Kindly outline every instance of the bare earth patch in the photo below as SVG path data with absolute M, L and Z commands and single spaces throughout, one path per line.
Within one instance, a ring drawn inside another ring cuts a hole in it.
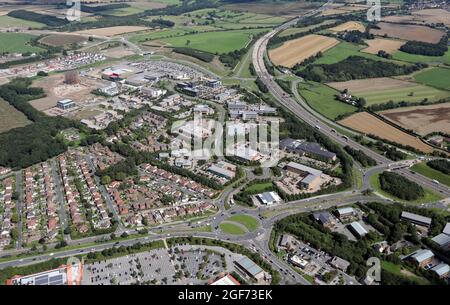
M 365 26 L 362 24 L 358 22 L 353 21 L 349 21 L 332 28 L 330 28 L 331 31 L 338 32 L 349 31 L 356 30 L 362 32 L 366 31 L 365 30 Z
M 32 82 L 34 87 L 42 87 L 47 96 L 43 98 L 31 101 L 30 102 L 31 105 L 38 110 L 43 111 L 56 106 L 57 101 L 68 98 L 78 103 L 82 103 L 89 99 L 96 97 L 90 92 L 105 82 L 100 81 L 96 81 L 86 78 L 84 82 L 82 77 L 80 84 L 69 85 L 64 83 L 64 74 L 56 74 Z
M 364 52 L 373 54 L 377 54 L 379 52 L 378 51 L 382 50 L 388 53 L 392 53 L 396 51 L 404 44 L 405 44 L 405 41 L 388 39 L 377 38 L 375 39 L 365 40 L 365 41 L 368 45 L 369 46 L 361 51 Z
M 80 35 L 60 34 L 54 34 L 44 37 L 38 41 L 41 43 L 44 44 L 51 46 L 61 46 L 68 45 L 74 43 L 80 43 L 85 41 L 88 39 L 85 37 Z
M 308 35 L 298 39 L 291 40 L 286 42 L 281 46 L 273 50 L 270 50 L 269 53 L 270 58 L 274 64 L 286 67 L 291 67 L 314 55 L 315 55 L 319 52 L 323 52 L 331 48 L 340 42 L 334 38 L 318 35 Z
M 430 153 L 433 151 L 432 147 L 424 143 L 419 139 L 404 132 L 386 123 L 372 115 L 366 112 L 359 112 L 338 122 L 343 125 L 358 131 L 369 135 L 371 134 L 383 139 L 395 142 L 403 145 L 407 145 L 426 153 Z
M 117 26 L 113 27 L 109 27 L 94 29 L 85 30 L 76 32 L 75 33 L 91 35 L 108 36 L 113 36 L 128 33 L 146 30 L 150 29 L 149 28 L 141 26 Z
M 395 123 L 407 129 L 414 130 L 417 134 L 424 135 L 437 131 L 441 131 L 445 133 L 450 133 L 450 103 L 446 103 L 442 104 L 438 104 L 425 106 L 418 106 L 403 108 L 389 110 L 380 112 L 380 114 Z
M 381 29 L 371 29 L 370 33 L 377 35 L 382 36 L 386 34 L 388 37 L 392 37 L 407 40 L 413 40 L 426 42 L 431 43 L 437 43 L 442 37 L 445 33 L 439 30 L 424 26 L 404 24 L 394 24 L 381 22 L 376 25 Z

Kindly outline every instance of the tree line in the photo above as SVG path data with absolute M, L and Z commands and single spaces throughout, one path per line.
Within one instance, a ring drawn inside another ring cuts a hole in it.
M 377 162 L 373 159 L 365 154 L 363 151 L 354 149 L 348 145 L 344 147 L 345 151 L 349 154 L 364 167 L 369 167 L 377 165 Z
M 56 27 L 63 26 L 69 23 L 69 21 L 65 19 L 58 18 L 54 16 L 23 10 L 13 10 L 15 11 L 10 11 L 7 15 L 11 17 L 27 20 L 45 24 L 46 25 L 50 27 Z
M 400 50 L 407 53 L 414 54 L 429 56 L 443 56 L 448 50 L 448 36 L 444 35 L 439 42 L 435 44 L 419 41 L 408 41 L 400 47 Z
M 309 65 L 304 69 L 296 72 L 297 75 L 306 79 L 318 82 L 343 81 L 357 79 L 361 79 L 383 77 L 387 77 L 408 74 L 421 69 L 426 65 L 418 63 L 413 65 L 399 65 L 392 63 L 380 61 L 377 61 L 359 56 L 349 56 L 349 57 L 337 63 L 329 64 Z

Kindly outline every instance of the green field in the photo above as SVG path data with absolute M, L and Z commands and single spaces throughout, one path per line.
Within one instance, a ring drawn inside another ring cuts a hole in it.
M 379 175 L 381 174 L 375 174 L 370 177 L 370 182 L 375 191 L 382 195 L 383 196 L 394 200 L 402 203 L 415 204 L 419 204 L 438 201 L 442 199 L 442 196 L 439 195 L 426 188 L 423 188 L 425 192 L 425 196 L 419 199 L 412 201 L 406 201 L 398 198 L 382 190 L 380 184 L 379 179 Z
M 257 229 L 259 227 L 259 223 L 258 222 L 254 217 L 247 215 L 234 215 L 227 219 L 227 221 L 237 222 L 245 226 L 249 231 L 253 231 Z
M 278 36 L 282 37 L 291 35 L 293 34 L 305 32 L 320 26 L 330 24 L 335 22 L 335 20 L 328 20 L 321 22 L 321 23 L 299 28 L 297 27 L 293 27 L 283 30 Z
M 103 11 L 100 13 L 104 15 L 121 16 L 125 16 L 140 13 L 144 11 L 144 9 L 136 7 L 130 6 L 130 7 L 114 9 L 110 10 Z
M 129 40 L 134 43 L 138 43 L 157 39 L 174 37 L 192 33 L 195 31 L 199 31 L 199 32 L 208 30 L 209 29 L 202 30 L 197 27 L 195 29 L 191 27 L 178 27 L 171 29 L 167 29 L 155 31 L 148 31 L 148 32 L 131 36 Z
M 393 55 L 393 59 L 402 61 L 415 63 L 415 62 L 419 63 L 440 64 L 442 63 L 450 65 L 450 50 L 449 50 L 442 56 L 428 56 L 411 54 L 400 51 L 398 51 L 392 54 Z
M 2 99 L 0 99 L 0 133 L 4 132 L 17 127 L 22 127 L 31 123 L 23 113 L 19 111 L 8 103 Z
M 37 28 L 41 28 L 45 26 L 45 24 L 40 23 L 16 18 L 5 15 L 1 16 L 0 17 L 0 27 L 2 28 L 17 27 L 26 27 Z
M 423 163 L 419 163 L 412 166 L 411 170 L 418 173 L 431 179 L 435 179 L 441 183 L 446 185 L 450 187 L 450 176 L 445 174 L 430 167 L 424 162 Z
M 258 192 L 262 192 L 267 188 L 272 186 L 272 182 L 264 182 L 262 183 L 257 183 L 250 186 L 244 189 L 246 190 L 243 191 L 252 192 L 250 193 Z
M 254 30 L 244 30 L 228 31 L 206 32 L 197 34 L 193 34 L 170 38 L 160 39 L 160 41 L 164 42 L 174 47 L 187 47 L 211 53 L 226 53 L 243 48 L 250 42 L 252 35 L 265 31 L 264 29 L 256 29 Z
M 0 41 L 2 42 L 0 45 L 0 54 L 5 52 L 10 53 L 15 53 L 34 52 L 38 53 L 39 52 L 45 51 L 45 49 L 37 47 L 32 46 L 29 44 L 31 40 L 35 36 L 27 34 L 21 33 L 0 33 Z M 2 43 L 6 41 L 8 43 Z
M 397 103 L 402 101 L 413 102 L 419 102 L 426 98 L 431 101 L 436 101 L 440 99 L 450 97 L 450 91 L 445 91 L 441 90 L 428 86 L 418 84 L 414 86 L 401 88 L 385 89 L 382 91 L 377 90 L 375 91 L 359 92 L 356 96 L 366 98 L 367 106 L 375 104 L 381 104 L 386 103 L 392 100 L 393 102 Z
M 223 222 L 225 223 L 221 223 L 219 226 L 222 232 L 229 234 L 236 235 L 242 235 L 246 233 L 247 232 L 240 227 L 234 224 Z
M 359 51 L 367 46 L 358 45 L 346 42 L 342 42 L 334 47 L 324 52 L 322 57 L 318 59 L 313 63 L 318 64 L 331 64 L 339 62 L 346 59 L 350 56 L 354 56 L 354 55 L 363 57 L 368 58 L 379 61 L 390 61 L 390 60 L 382 58 L 378 56 L 363 52 Z
M 414 281 L 418 284 L 420 285 L 424 285 L 429 284 L 428 280 L 415 274 L 408 270 L 407 270 L 400 265 L 395 264 L 391 262 L 386 261 L 382 261 L 381 264 L 382 269 L 383 269 L 398 276 L 402 276 Z
M 432 68 L 419 73 L 414 75 L 414 79 L 418 82 L 434 87 L 446 90 L 450 90 L 450 69 L 444 68 Z
M 351 105 L 335 100 L 335 95 L 340 93 L 338 91 L 325 85 L 319 83 L 309 82 L 305 82 L 303 83 L 299 83 L 298 89 L 301 96 L 305 99 L 309 106 L 326 117 L 330 119 L 335 120 L 339 116 L 347 113 L 351 113 L 356 112 L 357 108 Z

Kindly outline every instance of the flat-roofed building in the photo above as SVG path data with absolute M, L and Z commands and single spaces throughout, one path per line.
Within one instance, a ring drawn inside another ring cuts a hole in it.
M 63 110 L 66 110 L 72 108 L 76 106 L 75 102 L 74 102 L 70 99 L 64 99 L 57 102 L 57 107 Z
M 285 169 L 290 172 L 300 175 L 303 178 L 298 182 L 298 186 L 303 189 L 311 189 L 319 187 L 321 179 L 322 171 L 321 171 L 292 161 L 285 165 Z
M 450 272 L 450 267 L 449 265 L 444 263 L 441 263 L 435 266 L 436 267 L 431 268 L 431 271 L 435 272 L 439 277 L 440 278 L 446 278 L 449 276 Z
M 243 272 L 252 278 L 258 280 L 258 281 L 263 280 L 266 276 L 266 274 L 263 269 L 247 257 L 244 257 L 235 262 L 235 263 Z
M 434 257 L 434 253 L 431 251 L 427 249 L 419 249 L 414 252 L 409 256 L 407 257 L 416 263 L 421 267 L 423 267 L 430 263 Z
M 293 246 L 294 239 L 291 235 L 283 234 L 280 240 L 279 245 L 279 246 L 284 248 L 287 249 L 291 249 Z
M 212 164 L 208 169 L 208 171 L 218 176 L 229 180 L 234 178 L 236 173 L 224 167 L 222 167 L 218 165 Z
M 266 205 L 270 205 L 281 202 L 281 198 L 279 196 L 276 192 L 270 191 L 272 192 L 265 192 L 257 195 L 257 197 L 262 204 Z
M 289 262 L 295 266 L 299 267 L 303 269 L 310 263 L 307 260 L 303 259 L 296 255 L 294 255 L 289 257 Z
M 305 155 L 327 162 L 334 162 L 337 158 L 336 154 L 327 150 L 322 147 L 318 143 L 308 142 L 304 140 L 298 140 L 290 138 L 287 138 L 280 141 L 280 149 L 284 150 L 288 152 L 297 154 L 301 156 Z
M 148 96 L 152 98 L 157 98 L 167 93 L 167 90 L 157 88 L 149 87 L 145 86 L 140 89 L 140 92 L 144 95 Z
M 352 222 L 349 226 L 349 228 L 353 233 L 356 236 L 360 238 L 365 236 L 368 232 L 359 222 L 355 221 L 356 222 Z
M 337 269 L 342 270 L 340 271 L 346 272 L 347 268 L 350 266 L 350 262 L 341 258 L 337 256 L 335 256 L 329 261 L 330 265 Z
M 82 279 L 83 273 L 83 267 L 81 263 L 77 264 L 71 265 L 63 265 L 55 269 L 25 276 L 18 275 L 6 281 L 6 285 L 80 285 Z
M 209 285 L 240 285 L 240 284 L 234 277 L 229 274 L 226 275 L 218 279 Z
M 401 219 L 404 220 L 408 221 L 417 225 L 428 227 L 430 227 L 432 220 L 431 218 L 416 214 L 404 211 L 403 211 L 401 215 Z

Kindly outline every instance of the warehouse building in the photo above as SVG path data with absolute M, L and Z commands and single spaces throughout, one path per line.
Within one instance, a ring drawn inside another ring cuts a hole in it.
M 229 274 L 226 275 L 218 279 L 209 285 L 240 285 L 240 284 L 234 277 Z
M 368 232 L 360 223 L 355 221 L 356 222 L 352 222 L 349 226 L 349 228 L 355 236 L 361 238 L 365 236 Z
M 56 269 L 51 270 L 29 275 L 23 276 L 18 275 L 6 281 L 6 285 L 80 285 L 82 279 L 83 271 L 83 267 L 81 263 L 77 264 L 71 265 L 63 265 Z
M 434 253 L 431 251 L 427 249 L 419 249 L 412 253 L 408 258 L 416 263 L 421 267 L 423 267 L 430 263 L 434 257 Z
M 279 196 L 276 192 L 270 191 L 272 192 L 265 192 L 257 195 L 257 197 L 262 204 L 266 205 L 270 205 L 275 204 L 281 202 L 281 198 Z
M 235 262 L 236 266 L 247 275 L 256 280 L 259 282 L 266 280 L 268 276 L 264 270 L 259 266 L 247 257 L 243 257 L 243 258 Z
M 404 220 L 408 221 L 417 225 L 423 226 L 426 227 L 430 227 L 431 225 L 432 220 L 431 218 L 416 214 L 411 213 L 409 212 L 403 211 L 401 215 L 401 219 Z

